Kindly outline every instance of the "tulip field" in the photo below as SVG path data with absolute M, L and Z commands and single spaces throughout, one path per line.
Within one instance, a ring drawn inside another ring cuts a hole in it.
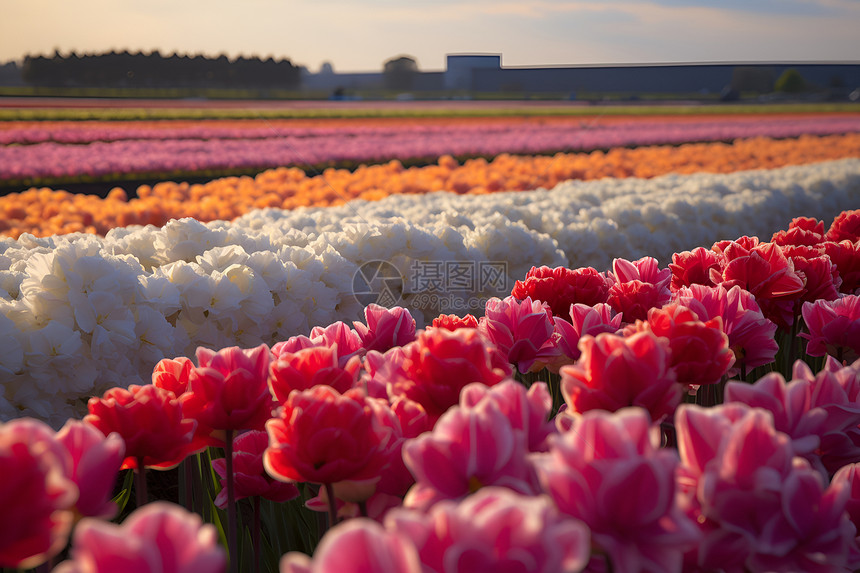
M 443 102 L 230 104 L 9 100 L 0 106 L 0 333 L 0 570 L 75 573 L 124 571 L 330 573 L 389 572 L 828 572 L 860 570 L 860 108 L 760 106 L 622 108 L 507 102 Z M 87 194 L 63 189 L 76 185 L 103 191 Z

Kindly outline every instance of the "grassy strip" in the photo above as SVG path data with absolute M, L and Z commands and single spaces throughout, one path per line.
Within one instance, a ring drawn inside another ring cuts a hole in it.
M 262 108 L 221 108 L 208 106 L 191 108 L 186 107 L 72 108 L 0 108 L 0 121 L 77 121 L 88 120 L 111 121 L 157 120 L 246 119 L 316 119 L 339 118 L 488 117 L 595 116 L 618 116 L 738 114 L 833 113 L 860 113 L 860 103 L 796 103 L 774 104 L 700 105 L 547 105 L 531 106 L 526 103 L 487 107 L 478 102 L 474 106 L 462 107 L 423 106 L 421 101 L 408 106 L 400 105 L 389 107 L 383 102 L 376 106 L 349 107 L 289 108 L 280 109 Z

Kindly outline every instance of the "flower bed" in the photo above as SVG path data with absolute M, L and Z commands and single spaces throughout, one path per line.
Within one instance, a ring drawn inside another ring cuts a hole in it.
M 137 199 L 128 200 L 124 191 L 117 190 L 104 199 L 44 189 L 34 189 L 0 198 L 0 231 L 15 238 L 25 232 L 42 236 L 81 231 L 104 234 L 113 227 L 140 224 L 164 225 L 170 218 L 193 217 L 200 221 L 231 220 L 256 208 L 270 207 L 287 208 L 336 205 L 355 198 L 373 200 L 388 196 L 444 190 L 480 194 L 505 190 L 527 190 L 552 187 L 569 179 L 597 179 L 609 177 L 652 177 L 666 173 L 723 172 L 773 167 L 860 156 L 860 133 L 841 136 L 803 136 L 795 140 L 754 139 L 737 141 L 732 144 L 687 144 L 680 147 L 644 147 L 632 149 L 617 148 L 607 152 L 560 154 L 550 157 L 523 157 L 504 154 L 491 161 L 473 160 L 460 165 L 450 156 L 441 158 L 437 165 L 406 169 L 397 161 L 384 165 L 357 168 L 354 172 L 330 169 L 318 176 L 309 177 L 299 169 L 279 168 L 251 177 L 217 179 L 203 185 L 167 182 L 138 188 Z
M 421 331 L 407 309 L 366 305 L 362 321 L 331 323 L 269 346 L 197 349 L 195 361 L 186 356 L 161 360 L 151 371 L 151 383 L 110 389 L 88 401 L 84 421 L 69 420 L 58 433 L 30 417 L 0 424 L 0 501 L 19 526 L 0 534 L 0 567 L 28 567 L 45 563 L 63 550 L 76 519 L 69 557 L 56 571 L 72 573 L 113 567 L 223 573 L 227 548 L 232 572 L 252 564 L 282 573 L 393 571 L 408 573 L 503 570 L 555 573 L 561 571 L 853 571 L 860 567 L 860 439 L 860 359 L 860 302 L 860 209 L 840 213 L 831 224 L 800 216 L 765 242 L 747 235 L 674 254 L 667 268 L 652 257 L 613 260 L 612 269 L 532 267 L 508 296 L 486 300 L 484 317 L 441 315 Z M 180 506 L 159 501 L 149 504 L 146 470 L 176 467 Z M 116 499 L 125 510 L 134 484 L 137 509 L 117 525 L 107 522 L 118 510 L 110 496 L 118 470 L 131 469 Z M 328 513 L 327 527 L 304 509 Z M 797 343 L 796 334 L 809 340 L 804 351 Z
M 218 347 L 272 343 L 334 321 L 355 319 L 364 305 L 354 296 L 356 274 L 361 265 L 374 260 L 389 261 L 404 278 L 415 265 L 433 262 L 504 263 L 507 285 L 534 265 L 607 268 L 612 257 L 657 256 L 665 262 L 672 253 L 742 234 L 770 235 L 799 213 L 828 219 L 860 199 L 860 160 L 844 160 L 804 166 L 721 175 L 670 176 L 646 180 L 631 179 L 565 183 L 549 191 L 468 197 L 442 193 L 419 196 L 401 195 L 377 202 L 355 203 L 334 209 L 268 210 L 253 212 L 232 223 L 180 220 L 158 228 L 116 228 L 103 238 L 92 235 L 56 236 L 40 239 L 28 235 L 0 242 L 0 373 L 4 389 L 0 410 L 3 420 L 28 415 L 59 423 L 82 411 L 84 397 L 147 380 L 154 364 L 163 357 L 192 353 L 197 346 Z M 421 299 L 419 290 L 404 280 L 401 295 L 407 307 L 412 301 L 419 325 L 427 323 L 453 301 Z M 465 305 L 495 293 L 472 291 L 458 294 Z
M 444 155 L 491 157 L 503 152 L 525 154 L 577 150 L 607 149 L 615 147 L 735 139 L 767 136 L 777 138 L 860 131 L 860 117 L 846 116 L 779 119 L 761 118 L 754 122 L 721 118 L 708 122 L 632 122 L 601 125 L 558 123 L 495 123 L 488 125 L 393 125 L 349 130 L 328 128 L 295 130 L 266 127 L 233 137 L 216 129 L 204 129 L 194 138 L 124 138 L 120 141 L 97 139 L 84 145 L 51 142 L 0 146 L 0 180 L 23 181 L 65 177 L 98 178 L 115 174 L 187 172 L 218 169 L 264 168 L 285 165 L 315 166 L 329 163 L 383 161 L 391 159 L 434 158 Z
M 212 120 L 195 122 L 180 121 L 92 122 L 0 122 L 0 145 L 30 145 L 43 143 L 82 144 L 128 141 L 220 140 L 284 139 L 296 147 L 295 152 L 315 160 L 310 163 L 342 159 L 358 160 L 399 158 L 426 157 L 448 154 L 490 154 L 540 151 L 605 149 L 610 147 L 692 142 L 757 137 L 786 138 L 803 134 L 819 135 L 860 131 L 860 117 L 854 114 L 812 115 L 736 115 L 723 114 L 707 116 L 620 117 L 466 118 L 400 118 L 394 121 L 384 119 L 261 121 L 236 122 Z M 59 148 L 74 152 L 75 148 L 35 147 L 29 150 L 29 159 L 37 159 Z M 347 142 L 361 143 L 346 157 L 340 155 Z M 212 146 L 214 166 L 220 166 L 218 147 Z M 126 148 L 117 146 L 117 157 L 125 154 Z M 155 147 L 140 147 L 144 154 Z M 156 170 L 148 162 L 146 171 Z M 39 171 L 36 160 L 33 173 Z M 402 148 L 407 139 L 410 146 Z

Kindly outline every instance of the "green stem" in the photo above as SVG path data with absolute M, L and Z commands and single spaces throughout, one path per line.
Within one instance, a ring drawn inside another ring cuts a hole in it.
M 253 496 L 253 515 L 252 538 L 252 542 L 255 559 L 255 573 L 260 573 L 261 555 L 260 545 L 261 529 L 261 521 L 260 496 Z
M 235 500 L 233 468 L 233 430 L 226 430 L 225 445 L 226 463 L 226 467 L 228 515 L 228 540 L 230 568 L 230 573 L 238 573 L 237 521 L 237 516 Z
M 193 469 L 192 465 L 193 463 L 191 457 L 187 457 L 182 463 L 184 467 L 185 489 L 185 506 L 187 511 L 193 512 Z
M 792 324 L 789 335 L 787 358 L 787 364 L 784 373 L 786 379 L 790 378 L 794 362 L 797 355 L 797 345 L 798 321 L 796 318 Z
M 332 528 L 337 522 L 337 506 L 332 483 L 326 483 L 324 485 L 328 500 L 328 515 L 329 519 L 328 528 Z
M 147 502 L 148 499 L 144 460 L 143 456 L 137 456 L 137 468 L 135 469 L 136 489 L 136 498 L 137 508 L 143 507 Z

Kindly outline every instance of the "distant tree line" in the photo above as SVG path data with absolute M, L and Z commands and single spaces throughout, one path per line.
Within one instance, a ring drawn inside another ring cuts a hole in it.
M 52 56 L 25 56 L 21 72 L 25 83 L 35 86 L 70 87 L 74 86 L 93 87 L 178 87 L 295 89 L 300 86 L 301 78 L 300 69 L 287 59 L 278 60 L 240 57 L 232 61 L 224 55 L 216 57 L 176 55 L 164 56 L 157 51 L 148 54 L 112 51 L 104 54 L 84 55 L 72 54 L 65 56 L 56 51 Z

